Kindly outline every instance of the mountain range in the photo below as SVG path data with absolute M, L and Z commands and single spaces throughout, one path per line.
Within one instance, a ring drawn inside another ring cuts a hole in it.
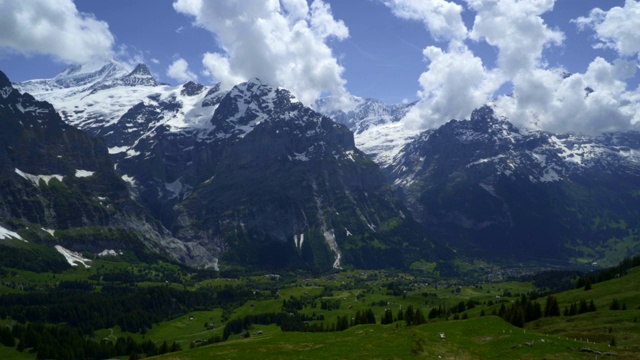
M 387 105 L 376 99 L 353 98 L 351 109 L 339 109 L 330 97 L 308 108 L 287 91 L 254 78 L 228 89 L 189 82 L 178 86 L 158 83 L 144 64 L 133 67 L 115 61 L 71 67 L 54 78 L 11 84 L 5 76 L 2 87 L 3 126 L 30 134 L 40 126 L 55 126 L 77 135 L 77 142 L 61 133 L 43 136 L 74 150 L 78 141 L 94 147 L 71 151 L 80 155 L 63 166 L 51 167 L 62 153 L 62 145 L 46 147 L 25 160 L 33 144 L 13 134 L 2 139 L 2 176 L 41 192 L 55 184 L 84 194 L 89 205 L 78 213 L 101 213 L 90 206 L 113 206 L 113 216 L 73 216 L 75 224 L 25 214 L 23 195 L 3 204 L 0 223 L 7 232 L 24 234 L 27 223 L 51 230 L 40 237 L 60 243 L 59 230 L 70 228 L 123 228 L 154 254 L 170 256 L 190 266 L 271 269 L 304 268 L 320 271 L 347 266 L 364 268 L 407 267 L 420 262 L 446 264 L 455 256 L 496 260 L 531 261 L 566 264 L 612 261 L 637 252 L 640 199 L 640 134 L 633 132 L 585 136 L 521 129 L 495 114 L 490 104 L 475 111 L 469 120 L 452 120 L 436 129 L 421 131 L 406 128 L 401 120 L 414 104 Z M 90 241 L 67 243 L 74 251 L 100 251 Z M 25 126 L 28 117 L 36 119 L 33 127 Z M 78 178 L 75 174 L 93 174 Z
M 52 79 L 27 81 L 13 86 L 54 104 L 64 122 L 105 140 L 115 169 L 131 191 L 131 200 L 139 204 L 188 249 L 197 253 L 183 261 L 190 265 L 215 267 L 302 268 L 321 270 L 351 266 L 368 268 L 405 267 L 416 261 L 438 261 L 451 257 L 451 249 L 436 245 L 408 212 L 395 193 L 387 184 L 379 167 L 357 148 L 351 131 L 299 102 L 289 91 L 252 79 L 229 90 L 220 90 L 219 85 L 208 87 L 191 82 L 175 87 L 157 83 L 144 65 L 139 65 L 132 70 L 119 63 L 112 62 L 101 66 L 73 67 Z
M 433 237 L 467 253 L 487 259 L 581 264 L 602 263 L 612 265 L 624 257 L 636 254 L 640 249 L 638 230 L 640 223 L 640 132 L 607 133 L 596 136 L 552 133 L 515 127 L 508 119 L 497 117 L 491 104 L 474 111 L 469 120 L 452 120 L 436 129 L 431 129 L 409 138 L 399 150 L 395 150 L 391 161 L 379 161 L 391 183 L 401 192 L 404 201 L 416 220 L 422 224 Z M 338 120 L 350 124 L 358 124 L 360 119 L 354 114 L 355 118 Z

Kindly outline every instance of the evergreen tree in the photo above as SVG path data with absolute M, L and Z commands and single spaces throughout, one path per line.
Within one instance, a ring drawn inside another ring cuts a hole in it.
M 371 324 L 376 324 L 376 319 L 372 309 L 370 308 L 368 308 L 365 312 L 366 323 Z
M 423 314 L 420 309 L 421 308 L 417 308 L 415 313 L 413 322 L 415 326 L 416 325 L 421 325 L 426 323 L 426 320 Z
M 546 302 L 544 316 L 547 317 L 560 316 L 560 310 L 559 305 L 556 298 L 554 296 L 550 295 L 549 295 Z
M 391 310 L 389 309 L 385 309 L 383 316 L 381 320 L 381 324 L 386 325 L 384 324 L 389 324 L 393 323 L 393 315 Z
M 618 299 L 614 298 L 611 303 L 609 308 L 611 309 L 609 310 L 620 310 L 620 305 Z
M 475 307 L 475 302 L 471 299 L 469 299 L 466 304 L 467 309 L 471 309 Z
M 414 310 L 412 305 L 409 305 L 406 310 L 404 318 L 405 318 L 406 323 L 408 326 L 413 325 L 414 315 Z
M 579 305 L 578 313 L 581 314 L 588 312 L 588 305 L 586 301 L 587 300 L 581 299 Z

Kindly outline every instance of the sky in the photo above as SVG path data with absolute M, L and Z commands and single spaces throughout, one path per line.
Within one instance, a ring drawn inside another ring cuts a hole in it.
M 176 85 L 191 80 L 210 85 L 220 81 L 226 88 L 253 77 L 289 89 L 306 104 L 313 104 L 319 97 L 332 96 L 342 108 L 353 106 L 353 96 L 380 99 L 388 103 L 418 102 L 403 120 L 408 127 L 423 129 L 435 127 L 453 118 L 468 118 L 472 110 L 492 101 L 498 113 L 517 124 L 546 130 L 595 134 L 605 131 L 640 129 L 640 115 L 640 0 L 214 0 L 109 0 L 0 0 L 0 68 L 14 82 L 37 78 L 52 78 L 70 65 L 113 58 L 132 64 L 145 62 L 159 81 Z

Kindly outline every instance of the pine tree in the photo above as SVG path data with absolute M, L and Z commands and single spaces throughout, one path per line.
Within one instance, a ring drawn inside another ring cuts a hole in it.
M 620 310 L 620 306 L 619 301 L 615 298 L 614 298 L 611 303 L 609 308 L 611 309 L 609 310 Z
M 544 316 L 547 317 L 560 316 L 560 309 L 557 300 L 554 296 L 550 295 L 549 295 L 546 302 Z
M 419 307 L 414 314 L 414 319 L 413 321 L 414 325 L 421 325 L 426 323 L 426 320 L 423 314 L 420 309 Z
M 409 305 L 406 310 L 404 318 L 405 318 L 406 323 L 408 326 L 413 325 L 414 315 L 414 310 L 412 305 Z
M 588 312 L 588 306 L 586 300 L 582 299 L 583 300 L 580 300 L 579 306 L 578 313 L 581 314 Z
M 391 310 L 389 309 L 385 309 L 383 316 L 381 320 L 381 324 L 386 325 L 384 324 L 389 324 L 393 323 L 393 315 Z

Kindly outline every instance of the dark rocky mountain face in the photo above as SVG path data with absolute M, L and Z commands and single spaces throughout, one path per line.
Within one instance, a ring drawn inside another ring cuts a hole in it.
M 483 107 L 473 113 L 470 121 L 453 120 L 436 130 L 426 132 L 405 147 L 390 170 L 392 180 L 402 189 L 411 212 L 434 236 L 447 241 L 455 247 L 488 257 L 566 262 L 570 259 L 581 259 L 586 262 L 612 256 L 618 259 L 640 250 L 637 229 L 640 224 L 640 133 L 608 134 L 597 137 L 562 135 L 518 129 L 506 120 L 497 119 L 490 107 Z
M 4 74 L 0 72 L 0 189 L 0 224 L 28 233 L 27 238 L 36 242 L 54 243 L 75 251 L 87 251 L 98 253 L 106 249 L 133 251 L 138 257 L 145 258 L 159 254 L 187 261 L 191 253 L 196 253 L 174 238 L 138 204 L 131 200 L 127 186 L 114 171 L 105 143 L 86 134 L 63 122 L 51 104 L 36 100 L 29 94 L 22 94 L 12 86 Z
M 56 87 L 51 80 L 25 82 L 16 86 L 36 91 L 62 108 L 63 120 L 106 140 L 111 158 L 136 199 L 179 240 L 190 256 L 209 259 L 209 265 L 222 267 L 250 267 L 258 269 L 307 268 L 319 271 L 346 266 L 373 268 L 392 266 L 405 267 L 416 261 L 438 261 L 452 256 L 450 249 L 437 246 L 426 236 L 422 227 L 413 220 L 386 182 L 378 167 L 355 147 L 353 135 L 344 125 L 340 125 L 304 106 L 286 90 L 270 86 L 255 78 L 224 92 L 219 86 L 208 87 L 192 82 L 174 88 L 151 81 L 127 84 L 128 78 L 147 79 L 151 76 L 142 66 L 128 72 L 114 64 L 71 69 L 57 77 Z M 81 86 L 71 80 L 83 78 Z M 186 261 L 199 266 L 204 262 Z
M 254 79 L 223 94 L 209 90 L 201 103 L 216 107 L 208 128 L 202 127 L 200 131 L 173 132 L 167 127 L 156 127 L 152 135 L 140 140 L 134 148 L 136 155 L 119 160 L 119 169 L 134 178 L 139 198 L 181 239 L 198 244 L 221 256 L 223 263 L 268 268 L 309 267 L 319 270 L 348 265 L 360 267 L 406 266 L 420 259 L 435 260 L 449 255 L 447 250 L 432 250 L 436 247 L 426 238 L 422 229 L 408 217 L 406 211 L 386 184 L 379 168 L 355 147 L 352 133 L 346 128 L 302 105 L 288 91 L 272 87 Z M 154 115 L 168 111 L 167 103 L 150 106 L 142 105 L 131 110 L 153 123 Z M 194 84 L 185 84 L 183 91 L 203 96 Z

